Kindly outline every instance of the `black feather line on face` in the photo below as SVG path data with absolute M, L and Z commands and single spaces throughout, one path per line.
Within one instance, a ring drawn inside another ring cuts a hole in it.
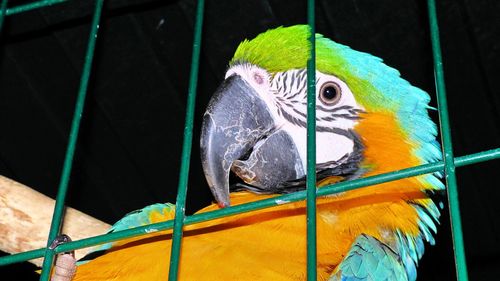
M 346 105 L 335 108 L 326 108 L 320 105 L 317 105 L 317 110 L 328 113 L 330 115 L 321 117 L 316 116 L 316 121 L 323 121 L 328 122 L 335 121 L 340 119 L 351 120 L 355 121 L 360 119 L 362 117 L 358 114 L 365 112 L 362 110 L 353 108 L 352 106 Z M 306 113 L 299 110 L 294 106 L 288 103 L 290 100 L 277 97 L 277 102 L 276 104 L 279 109 L 277 113 L 289 122 L 299 127 L 306 128 L 307 125 L 306 120 L 307 116 Z M 337 133 L 338 130 L 329 129 L 326 127 L 318 125 L 321 132 L 330 132 Z M 343 110 L 347 111 L 347 113 L 337 113 Z M 292 101 L 293 103 L 297 103 L 299 101 Z M 339 134 L 344 135 L 343 132 Z
M 359 136 L 354 131 L 350 130 L 349 131 L 345 131 L 347 136 L 354 141 L 353 152 L 345 155 L 340 159 L 323 163 L 318 163 L 316 167 L 316 180 L 320 181 L 329 177 L 335 176 L 339 176 L 343 178 L 341 181 L 345 181 L 355 179 L 360 177 L 367 171 L 359 167 L 364 158 L 363 153 L 364 147 Z M 306 176 L 298 179 L 281 183 L 277 186 L 264 188 L 255 186 L 245 183 L 236 183 L 231 186 L 231 191 L 242 191 L 244 190 L 260 194 L 286 194 L 307 189 L 306 188 Z

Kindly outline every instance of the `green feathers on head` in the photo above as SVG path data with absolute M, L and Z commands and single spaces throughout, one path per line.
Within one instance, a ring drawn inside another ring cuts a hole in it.
M 289 27 L 279 27 L 265 32 L 250 40 L 244 40 L 238 47 L 233 58 L 230 63 L 231 65 L 240 62 L 248 62 L 259 66 L 271 73 L 282 72 L 293 69 L 301 69 L 306 68 L 309 52 L 310 45 L 308 39 L 310 35 L 309 29 L 307 25 L 296 25 Z M 376 93 L 369 82 L 359 78 L 362 70 L 357 68 L 345 57 L 350 52 L 357 56 L 361 54 L 367 55 L 371 58 L 379 62 L 381 60 L 370 55 L 357 52 L 344 45 L 338 44 L 320 34 L 316 34 L 316 64 L 317 70 L 323 73 L 335 75 L 347 83 L 354 92 L 373 92 L 369 95 L 362 95 L 366 98 L 365 102 L 362 97 L 358 97 L 360 103 L 365 107 L 370 104 L 381 101 L 384 98 Z M 363 63 L 358 67 L 364 67 Z M 365 58 L 361 57 L 359 59 L 363 60 Z
M 398 71 L 383 64 L 382 60 L 369 54 L 355 51 L 344 45 L 339 44 L 316 33 L 316 69 L 322 73 L 334 75 L 346 82 L 355 94 L 360 104 L 369 108 L 380 109 L 380 104 L 384 104 L 384 107 L 395 106 L 391 98 L 386 97 L 378 91 L 373 83 L 375 74 L 395 76 L 400 79 Z M 279 27 L 262 33 L 252 40 L 244 40 L 238 47 L 230 64 L 241 62 L 248 62 L 259 66 L 271 73 L 281 72 L 289 70 L 306 68 L 310 45 L 308 39 L 310 34 L 308 25 L 297 25 L 289 27 Z
M 309 46 L 307 39 L 309 35 L 308 27 L 304 25 L 299 25 L 290 27 L 279 27 L 260 34 L 255 38 L 250 41 L 245 39 L 238 47 L 230 64 L 233 64 L 242 61 L 250 62 L 263 68 L 272 73 L 280 72 L 292 69 L 297 69 L 306 67 Z

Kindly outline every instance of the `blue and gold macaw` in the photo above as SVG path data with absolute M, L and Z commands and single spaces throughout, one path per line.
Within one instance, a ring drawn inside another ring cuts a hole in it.
M 205 212 L 228 206 L 246 203 L 303 189 L 306 172 L 306 64 L 309 52 L 308 26 L 298 25 L 270 30 L 240 44 L 231 60 L 223 82 L 211 99 L 203 119 L 201 146 L 203 166 L 207 180 L 217 202 L 199 211 Z M 439 160 L 440 150 L 436 140 L 436 127 L 427 114 L 429 96 L 400 77 L 399 72 L 372 55 L 355 51 L 316 33 L 317 175 L 319 187 L 341 181 L 370 176 Z M 424 241 L 434 245 L 434 235 L 440 212 L 429 196 L 445 189 L 437 175 L 425 175 L 367 187 L 317 199 L 317 267 L 319 280 L 416 280 L 416 265 L 424 252 Z M 223 218 L 184 227 L 179 273 L 179 280 L 306 280 L 306 233 L 305 202 L 280 202 L 278 206 Z M 162 231 L 105 245 L 102 249 L 104 254 L 79 264 L 74 280 L 167 280 L 172 231 Z M 174 205 L 156 204 L 130 214 L 113 226 L 113 231 L 174 218 Z M 230 186 L 229 178 L 231 171 L 244 182 Z

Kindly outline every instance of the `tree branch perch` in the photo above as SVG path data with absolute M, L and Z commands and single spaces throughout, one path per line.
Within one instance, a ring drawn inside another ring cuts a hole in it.
M 54 200 L 29 187 L 2 176 L 0 176 L 0 250 L 12 254 L 46 247 L 47 239 L 55 203 Z M 66 207 L 62 233 L 69 235 L 73 240 L 77 240 L 106 233 L 109 229 L 110 225 L 70 207 Z M 83 248 L 75 251 L 76 260 L 82 257 L 92 248 Z M 28 261 L 38 266 L 42 264 L 42 258 Z

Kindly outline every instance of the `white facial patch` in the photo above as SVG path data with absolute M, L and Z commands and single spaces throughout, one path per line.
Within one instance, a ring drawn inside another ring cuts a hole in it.
M 307 116 L 307 75 L 305 69 L 296 69 L 271 75 L 265 70 L 252 64 L 240 64 L 232 67 L 227 71 L 226 78 L 234 74 L 238 75 L 253 87 L 268 107 L 278 128 L 285 130 L 292 138 L 296 146 L 302 161 L 303 168 L 305 172 L 306 162 L 307 140 L 306 132 Z M 359 114 L 363 109 L 356 101 L 349 87 L 339 78 L 316 71 L 316 159 L 317 164 L 337 162 L 353 152 L 355 144 L 351 131 L 358 122 Z
M 272 77 L 267 71 L 261 68 L 254 65 L 248 64 L 239 64 L 232 67 L 226 72 L 225 79 L 233 75 L 238 75 L 250 85 L 259 95 L 269 108 L 275 122 L 280 119 L 276 114 L 276 110 L 271 110 L 276 106 L 273 97 L 269 95 L 271 84 Z

